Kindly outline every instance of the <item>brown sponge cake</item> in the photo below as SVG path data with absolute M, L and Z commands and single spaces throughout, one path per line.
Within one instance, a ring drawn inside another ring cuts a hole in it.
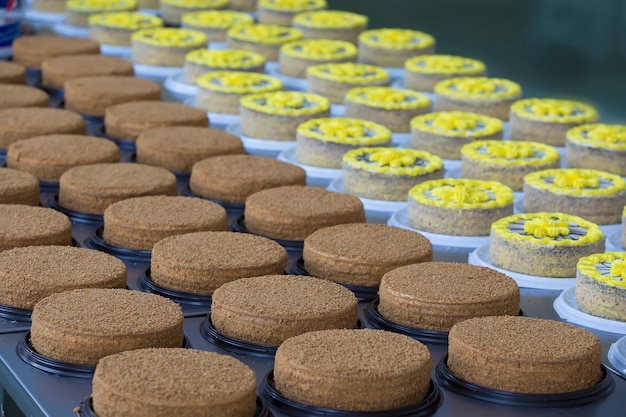
M 0 83 L 5 84 L 26 84 L 26 70 L 24 66 L 15 62 L 4 61 L 0 61 Z
M 21 204 L 25 205 L 38 206 L 40 202 L 40 192 L 39 183 L 36 177 L 31 174 L 8 168 L 0 168 L 0 204 Z
M 48 102 L 49 98 L 47 94 L 41 90 L 23 85 L 7 84 L 2 84 L 2 80 L 0 78 L 0 109 L 26 107 L 48 107 Z
M 91 76 L 134 76 L 133 64 L 127 60 L 109 56 L 77 55 L 50 58 L 45 60 L 42 64 L 42 83 L 45 87 L 59 89 L 64 88 L 65 82 L 72 79 Z
M 13 108 L 0 110 L 0 148 L 7 148 L 10 144 L 22 139 L 26 139 L 37 136 L 57 133 L 78 134 L 85 134 L 86 125 L 81 116 L 71 111 L 61 109 L 45 108 Z
M 89 39 L 82 39 L 71 37 L 47 35 L 35 35 L 33 36 L 23 36 L 16 39 L 13 43 L 13 60 L 18 63 L 28 67 L 39 69 L 42 65 L 43 61 L 47 59 L 59 56 L 87 54 L 100 55 L 100 47 L 97 42 Z
M 17 247 L 40 245 L 71 245 L 71 224 L 67 216 L 53 209 L 14 204 L 0 204 L 0 252 Z

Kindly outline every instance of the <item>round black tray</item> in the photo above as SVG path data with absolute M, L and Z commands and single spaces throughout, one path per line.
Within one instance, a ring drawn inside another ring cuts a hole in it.
M 41 192 L 58 193 L 59 191 L 59 182 L 57 181 L 47 181 L 39 180 L 39 184 L 40 190 Z
M 100 128 L 94 130 L 94 135 L 100 137 L 110 140 L 116 143 L 120 149 L 123 151 L 136 152 L 136 143 L 134 140 L 122 139 L 110 136 L 105 133 L 105 127 L 101 126 Z
M 574 407 L 584 405 L 607 397 L 615 390 L 615 382 L 603 364 L 601 381 L 593 387 L 568 393 L 550 394 L 527 394 L 510 392 L 484 387 L 464 380 L 454 375 L 447 366 L 447 355 L 441 359 L 435 370 L 435 376 L 439 385 L 445 389 L 470 398 L 486 401 L 503 405 L 547 408 L 552 407 Z
M 64 100 L 64 89 L 60 89 L 47 87 L 42 84 L 39 82 L 33 86 L 47 93 L 50 99 L 62 101 Z
M 90 249 L 94 249 L 108 253 L 123 260 L 135 262 L 150 262 L 152 252 L 144 250 L 137 250 L 125 248 L 113 245 L 107 242 L 103 238 L 103 226 L 100 226 L 93 232 L 91 236 L 84 241 L 84 246 Z
M 212 300 L 212 295 L 208 294 L 203 294 L 184 292 L 166 288 L 157 284 L 151 279 L 150 268 L 147 268 L 140 276 L 138 280 L 138 286 L 141 291 L 161 295 L 179 304 L 193 306 L 210 307 Z
M 1 318 L 13 321 L 29 323 L 31 322 L 32 309 L 27 309 L 11 306 L 4 304 L 0 304 L 0 318 Z
M 289 252 L 294 253 L 301 253 L 303 249 L 304 241 L 289 240 L 270 238 L 272 237 L 263 236 L 278 243 Z M 233 224 L 231 227 L 231 231 L 235 232 L 246 233 L 252 233 L 246 228 L 244 216 L 242 214 Z
M 443 401 L 441 390 L 431 380 L 429 390 L 425 398 L 416 404 L 396 409 L 377 411 L 354 411 L 340 410 L 308 405 L 292 400 L 284 396 L 275 388 L 273 376 L 273 372 L 271 370 L 261 382 L 259 389 L 259 395 L 269 406 L 291 417 L 304 417 L 323 416 L 346 417 L 425 417 L 433 415 L 441 405 Z
M 242 215 L 244 211 L 245 207 L 245 203 L 239 203 L 227 202 L 215 199 L 203 197 L 196 194 L 191 191 L 188 184 L 182 193 L 183 196 L 187 196 L 201 198 L 215 203 L 221 205 L 225 209 L 226 209 L 228 213 L 233 214 L 238 214 Z M 174 174 L 177 175 L 176 171 Z
M 58 193 L 51 202 L 50 207 L 55 209 L 67 215 L 72 222 L 76 223 L 97 225 L 99 224 L 103 224 L 103 215 L 76 211 L 66 208 L 60 205 L 58 201 Z
M 223 350 L 243 355 L 253 356 L 265 358 L 274 358 L 278 346 L 274 346 L 251 343 L 228 337 L 218 332 L 213 325 L 209 313 L 203 322 L 200 327 L 200 332 L 205 339 Z

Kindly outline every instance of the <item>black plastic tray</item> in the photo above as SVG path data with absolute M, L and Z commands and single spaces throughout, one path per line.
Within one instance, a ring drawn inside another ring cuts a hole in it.
M 107 242 L 103 238 L 103 226 L 99 226 L 91 236 L 84 241 L 84 246 L 88 248 L 105 252 L 125 261 L 138 262 L 145 262 L 150 263 L 152 252 L 144 250 L 134 250 L 113 245 Z
M 79 223 L 90 224 L 94 225 L 103 224 L 103 215 L 76 211 L 64 207 L 59 204 L 58 199 L 58 195 L 55 195 L 51 202 L 50 207 L 55 209 L 67 215 L 72 222 Z
M 218 332 L 213 325 L 209 313 L 206 318 L 202 323 L 200 327 L 200 333 L 204 338 L 216 346 L 226 351 L 238 354 L 266 358 L 274 358 L 278 346 L 265 345 L 246 342 L 244 341 L 228 337 Z
M 301 256 L 303 248 L 304 241 L 289 240 L 281 239 L 277 239 L 265 236 L 262 236 L 267 238 L 276 242 L 285 248 L 290 255 L 296 255 Z M 244 216 L 242 214 L 235 222 L 231 227 L 231 231 L 235 232 L 244 233 L 252 233 L 246 228 Z
M 203 294 L 184 292 L 166 288 L 157 284 L 151 279 L 150 268 L 147 268 L 139 277 L 138 282 L 138 286 L 142 291 L 157 294 L 167 298 L 179 304 L 183 305 L 205 307 L 210 308 L 212 300 L 212 295 L 208 294 Z
M 136 142 L 133 140 L 117 138 L 106 134 L 105 132 L 105 128 L 106 127 L 102 126 L 92 131 L 94 135 L 100 137 L 113 141 L 117 144 L 121 151 L 125 151 L 135 153 L 136 151 Z

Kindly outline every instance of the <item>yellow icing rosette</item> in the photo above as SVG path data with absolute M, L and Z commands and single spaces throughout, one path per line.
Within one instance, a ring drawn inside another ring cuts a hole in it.
M 417 116 L 411 120 L 411 125 L 412 129 L 443 136 L 460 137 L 476 137 L 492 135 L 503 130 L 504 126 L 503 122 L 499 119 L 474 113 L 457 111 L 440 111 Z
M 185 13 L 182 18 L 182 24 L 197 27 L 226 29 L 238 24 L 253 23 L 254 21 L 253 17 L 246 13 L 229 10 L 207 10 L 197 12 Z
M 195 9 L 204 8 L 208 9 L 213 8 L 220 8 L 227 7 L 229 3 L 229 0 L 160 0 L 161 3 L 182 8 L 186 8 Z
M 376 123 L 359 119 L 347 118 L 315 118 L 298 125 L 297 133 L 304 136 L 326 142 L 350 145 L 364 145 L 379 144 L 383 142 L 391 140 L 391 132 L 388 128 Z
M 252 24 L 242 24 L 231 27 L 226 34 L 233 39 L 244 42 L 273 45 L 277 45 L 296 40 L 302 39 L 303 35 L 301 31 L 293 28 L 276 25 Z
M 231 49 L 220 50 L 198 49 L 190 52 L 186 55 L 185 60 L 195 64 L 216 68 L 231 69 L 243 69 L 259 66 L 265 64 L 265 58 L 260 54 L 250 51 Z
M 626 252 L 604 252 L 606 253 L 596 254 L 580 258 L 577 264 L 577 268 L 581 273 L 609 286 L 619 288 L 626 288 Z
M 557 149 L 551 146 L 536 142 L 524 141 L 481 140 L 477 140 L 465 145 L 461 148 L 461 154 L 466 157 L 475 160 L 487 161 L 494 164 L 512 166 L 522 166 L 543 165 L 560 160 L 560 156 Z
M 406 29 L 384 28 L 365 31 L 359 35 L 359 41 L 361 44 L 376 48 L 403 50 L 404 49 L 422 49 L 434 45 L 435 41 L 434 37 L 426 33 L 414 30 Z
M 134 12 L 116 12 L 112 13 L 100 13 L 89 16 L 89 24 L 113 28 L 136 30 L 150 28 L 162 27 L 163 23 L 162 19 L 156 16 Z
M 284 11 L 293 12 L 304 11 L 323 8 L 327 7 L 326 0 L 258 0 L 258 7 L 276 11 Z
M 290 42 L 281 46 L 280 51 L 283 54 L 292 57 L 311 60 L 347 59 L 356 57 L 358 52 L 356 47 L 352 43 L 338 40 L 316 39 L 310 40 L 302 40 Z
M 67 0 L 66 5 L 67 9 L 80 12 L 107 11 L 114 11 L 135 10 L 137 7 L 137 0 Z
M 307 68 L 307 75 L 311 75 L 326 80 L 351 84 L 359 84 L 389 80 L 389 74 L 381 67 L 371 65 L 354 63 L 330 63 L 311 66 Z
M 290 116 L 313 114 L 329 110 L 330 106 L 329 100 L 324 97 L 315 94 L 290 91 L 288 91 L 253 94 L 245 96 L 241 99 L 241 106 L 263 113 L 273 115 L 292 115 Z
M 207 36 L 201 32 L 187 29 L 173 28 L 152 28 L 150 29 L 144 29 L 134 32 L 132 36 L 132 40 L 151 45 L 169 47 L 187 47 L 205 44 L 207 43 Z
M 403 110 L 414 109 L 431 106 L 431 101 L 426 95 L 410 90 L 399 89 L 387 87 L 370 86 L 360 87 L 351 89 L 346 96 L 347 100 L 368 106 L 390 110 Z
M 294 18 L 293 22 L 299 26 L 318 29 L 344 29 L 367 26 L 368 22 L 368 17 L 364 15 L 344 11 L 330 10 L 322 10 L 318 11 L 314 11 L 298 13 Z
M 283 85 L 279 79 L 263 74 L 249 72 L 229 71 L 218 71 L 207 73 L 197 78 L 197 85 L 202 88 L 212 91 L 234 94 L 259 93 L 280 90 Z
M 486 71 L 485 65 L 482 61 L 458 56 L 434 54 L 429 55 L 421 55 L 408 59 L 405 63 L 405 69 L 412 72 L 431 75 L 432 74 L 442 75 L 451 74 L 466 75 L 481 74 Z
M 586 123 L 596 120 L 598 116 L 596 110 L 591 106 L 580 102 L 565 100 L 530 98 L 517 101 L 511 106 L 511 111 L 521 117 L 544 122 L 557 123 Z
M 456 77 L 441 81 L 435 85 L 434 91 L 438 94 L 460 98 L 493 99 L 508 98 L 521 94 L 521 89 L 520 85 L 512 81 L 498 78 L 482 77 Z
M 585 146 L 621 151 L 626 151 L 626 125 L 592 124 L 585 124 L 568 130 L 566 136 L 568 141 Z
M 554 193 L 588 197 L 613 195 L 626 189 L 626 182 L 620 176 L 600 171 L 588 169 L 549 169 L 534 172 L 526 175 L 523 180 L 533 187 L 549 191 Z
M 431 173 L 443 169 L 443 162 L 440 158 L 427 152 L 411 149 L 384 147 L 368 147 L 351 150 L 345 153 L 343 157 L 343 162 L 362 169 L 378 173 L 387 173 L 395 175 L 419 176 Z
M 514 195 L 512 189 L 498 182 L 492 181 L 485 181 L 465 179 L 451 179 L 446 179 L 427 181 L 412 188 L 409 192 L 409 197 L 422 204 L 426 205 L 452 209 L 483 209 L 501 207 L 514 203 Z

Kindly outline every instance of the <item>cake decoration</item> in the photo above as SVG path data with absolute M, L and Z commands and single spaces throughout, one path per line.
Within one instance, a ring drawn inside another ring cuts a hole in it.
M 441 111 L 418 116 L 411 120 L 411 126 L 413 129 L 435 134 L 456 137 L 476 137 L 490 135 L 503 131 L 503 122 L 495 118 L 473 113 L 456 111 Z
M 115 10 L 119 11 L 124 10 L 135 10 L 137 7 L 137 0 L 68 0 L 66 3 L 66 7 L 70 10 L 85 12 L 98 11 Z
M 377 144 L 391 139 L 391 131 L 383 126 L 379 124 L 358 119 L 344 118 L 320 118 L 313 119 L 299 125 L 297 133 L 304 136 L 326 142 L 330 142 L 342 144 L 359 145 Z
M 512 141 L 490 140 L 475 141 L 463 146 L 461 152 L 464 157 L 488 162 L 501 165 L 541 165 L 559 160 L 559 153 L 554 147 L 536 142 Z
M 205 74 L 197 79 L 197 86 L 213 91 L 236 94 L 259 92 L 274 91 L 282 88 L 282 83 L 279 79 L 262 74 L 249 72 L 223 71 L 218 71 Z
M 435 41 L 434 37 L 426 33 L 418 31 L 406 29 L 396 29 L 384 28 L 365 31 L 359 37 L 359 42 L 365 45 L 372 47 L 391 49 L 423 49 L 434 45 Z
M 253 23 L 254 21 L 253 17 L 248 14 L 230 10 L 207 10 L 197 12 L 185 13 L 182 18 L 182 24 L 198 27 L 219 28 L 229 28 L 235 25 L 245 23 Z
M 258 0 L 258 6 L 267 9 L 278 11 L 304 11 L 312 9 L 326 8 L 327 6 L 326 0 Z
M 262 93 L 245 96 L 241 100 L 241 105 L 256 111 L 268 114 L 281 115 L 296 115 L 313 114 L 329 110 L 330 104 L 328 100 L 318 95 L 314 94 L 295 92 L 273 92 L 269 93 Z
M 291 41 L 302 39 L 302 32 L 297 29 L 276 25 L 250 24 L 242 24 L 232 27 L 228 32 L 228 36 L 233 39 L 240 41 L 261 44 L 282 44 Z
M 370 86 L 351 89 L 347 94 L 346 99 L 360 104 L 388 110 L 403 109 L 411 109 L 425 107 L 430 107 L 431 103 L 430 99 L 424 95 L 414 91 L 385 87 Z
M 480 99 L 495 98 L 506 98 L 521 94 L 521 87 L 516 83 L 505 79 L 482 77 L 460 77 L 440 81 L 435 87 L 435 92 L 439 94 L 443 94 L 454 97 L 463 98 L 476 98 Z
M 233 69 L 244 69 L 265 64 L 265 58 L 261 55 L 254 52 L 234 49 L 218 50 L 202 49 L 198 49 L 190 52 L 186 55 L 185 60 L 196 64 L 214 68 Z
M 513 203 L 514 197 L 512 190 L 508 187 L 494 181 L 485 181 L 462 179 L 444 179 L 440 180 L 430 181 L 418 185 L 412 188 L 409 192 L 410 197 L 421 204 L 432 206 L 447 208 L 471 209 L 480 208 L 492 208 L 505 206 Z
M 330 59 L 335 60 L 352 58 L 357 56 L 357 48 L 352 43 L 343 41 L 323 39 L 313 39 L 309 40 L 303 40 L 286 43 L 281 48 L 280 53 L 292 57 L 311 60 L 315 60 Z
M 203 33 L 193 30 L 174 28 L 153 28 L 151 29 L 145 29 L 135 32 L 132 36 L 132 40 L 155 46 L 174 47 L 184 47 L 193 46 L 198 44 L 207 42 L 207 37 Z
M 89 25 L 97 25 L 115 28 L 130 29 L 136 30 L 140 29 L 156 27 L 161 27 L 163 23 L 162 19 L 156 16 L 148 15 L 135 12 L 118 12 L 114 13 L 93 14 L 89 18 Z
M 534 99 L 526 99 L 515 102 L 511 107 L 511 111 L 522 117 L 545 122 L 556 123 L 581 123 L 593 121 L 598 117 L 596 110 L 592 107 L 586 104 L 574 101 L 565 100 L 543 99 L 532 98 Z
M 419 150 L 392 148 L 359 148 L 348 152 L 343 156 L 343 161 L 356 167 L 375 172 L 382 173 L 394 173 L 394 175 L 400 175 L 419 176 L 437 171 L 443 169 L 443 164 L 440 158 Z
M 622 151 L 626 150 L 626 125 L 594 124 L 587 124 L 570 129 L 567 133 L 567 140 L 577 144 Z
M 575 289 L 576 303 L 581 311 L 602 318 L 626 322 L 626 305 L 624 301 L 626 294 L 626 252 L 607 252 L 594 254 L 580 258 L 576 266 L 576 285 Z
M 584 169 L 553 169 L 551 170 L 544 170 L 531 173 L 524 177 L 525 182 L 534 187 L 556 193 L 580 196 L 605 196 L 615 194 L 626 189 L 626 182 L 619 176 L 600 171 Z
M 484 63 L 477 60 L 458 56 L 444 55 L 420 55 L 406 61 L 405 65 L 405 69 L 409 71 L 426 74 L 455 74 L 462 75 L 481 74 L 485 72 L 486 68 Z
M 297 25 L 314 28 L 323 29 L 352 28 L 355 27 L 366 26 L 368 23 L 368 17 L 364 15 L 344 11 L 332 10 L 321 10 L 319 11 L 305 12 L 297 14 L 294 18 L 293 23 Z
M 322 79 L 344 83 L 358 84 L 381 81 L 388 81 L 389 77 L 388 72 L 379 67 L 371 65 L 352 63 L 333 63 L 329 64 L 323 64 L 312 66 L 307 69 L 307 75 L 311 75 Z
M 608 252 L 600 254 L 596 254 L 582 258 L 578 261 L 577 268 L 581 273 L 609 286 L 626 289 L 626 253 L 622 252 Z

